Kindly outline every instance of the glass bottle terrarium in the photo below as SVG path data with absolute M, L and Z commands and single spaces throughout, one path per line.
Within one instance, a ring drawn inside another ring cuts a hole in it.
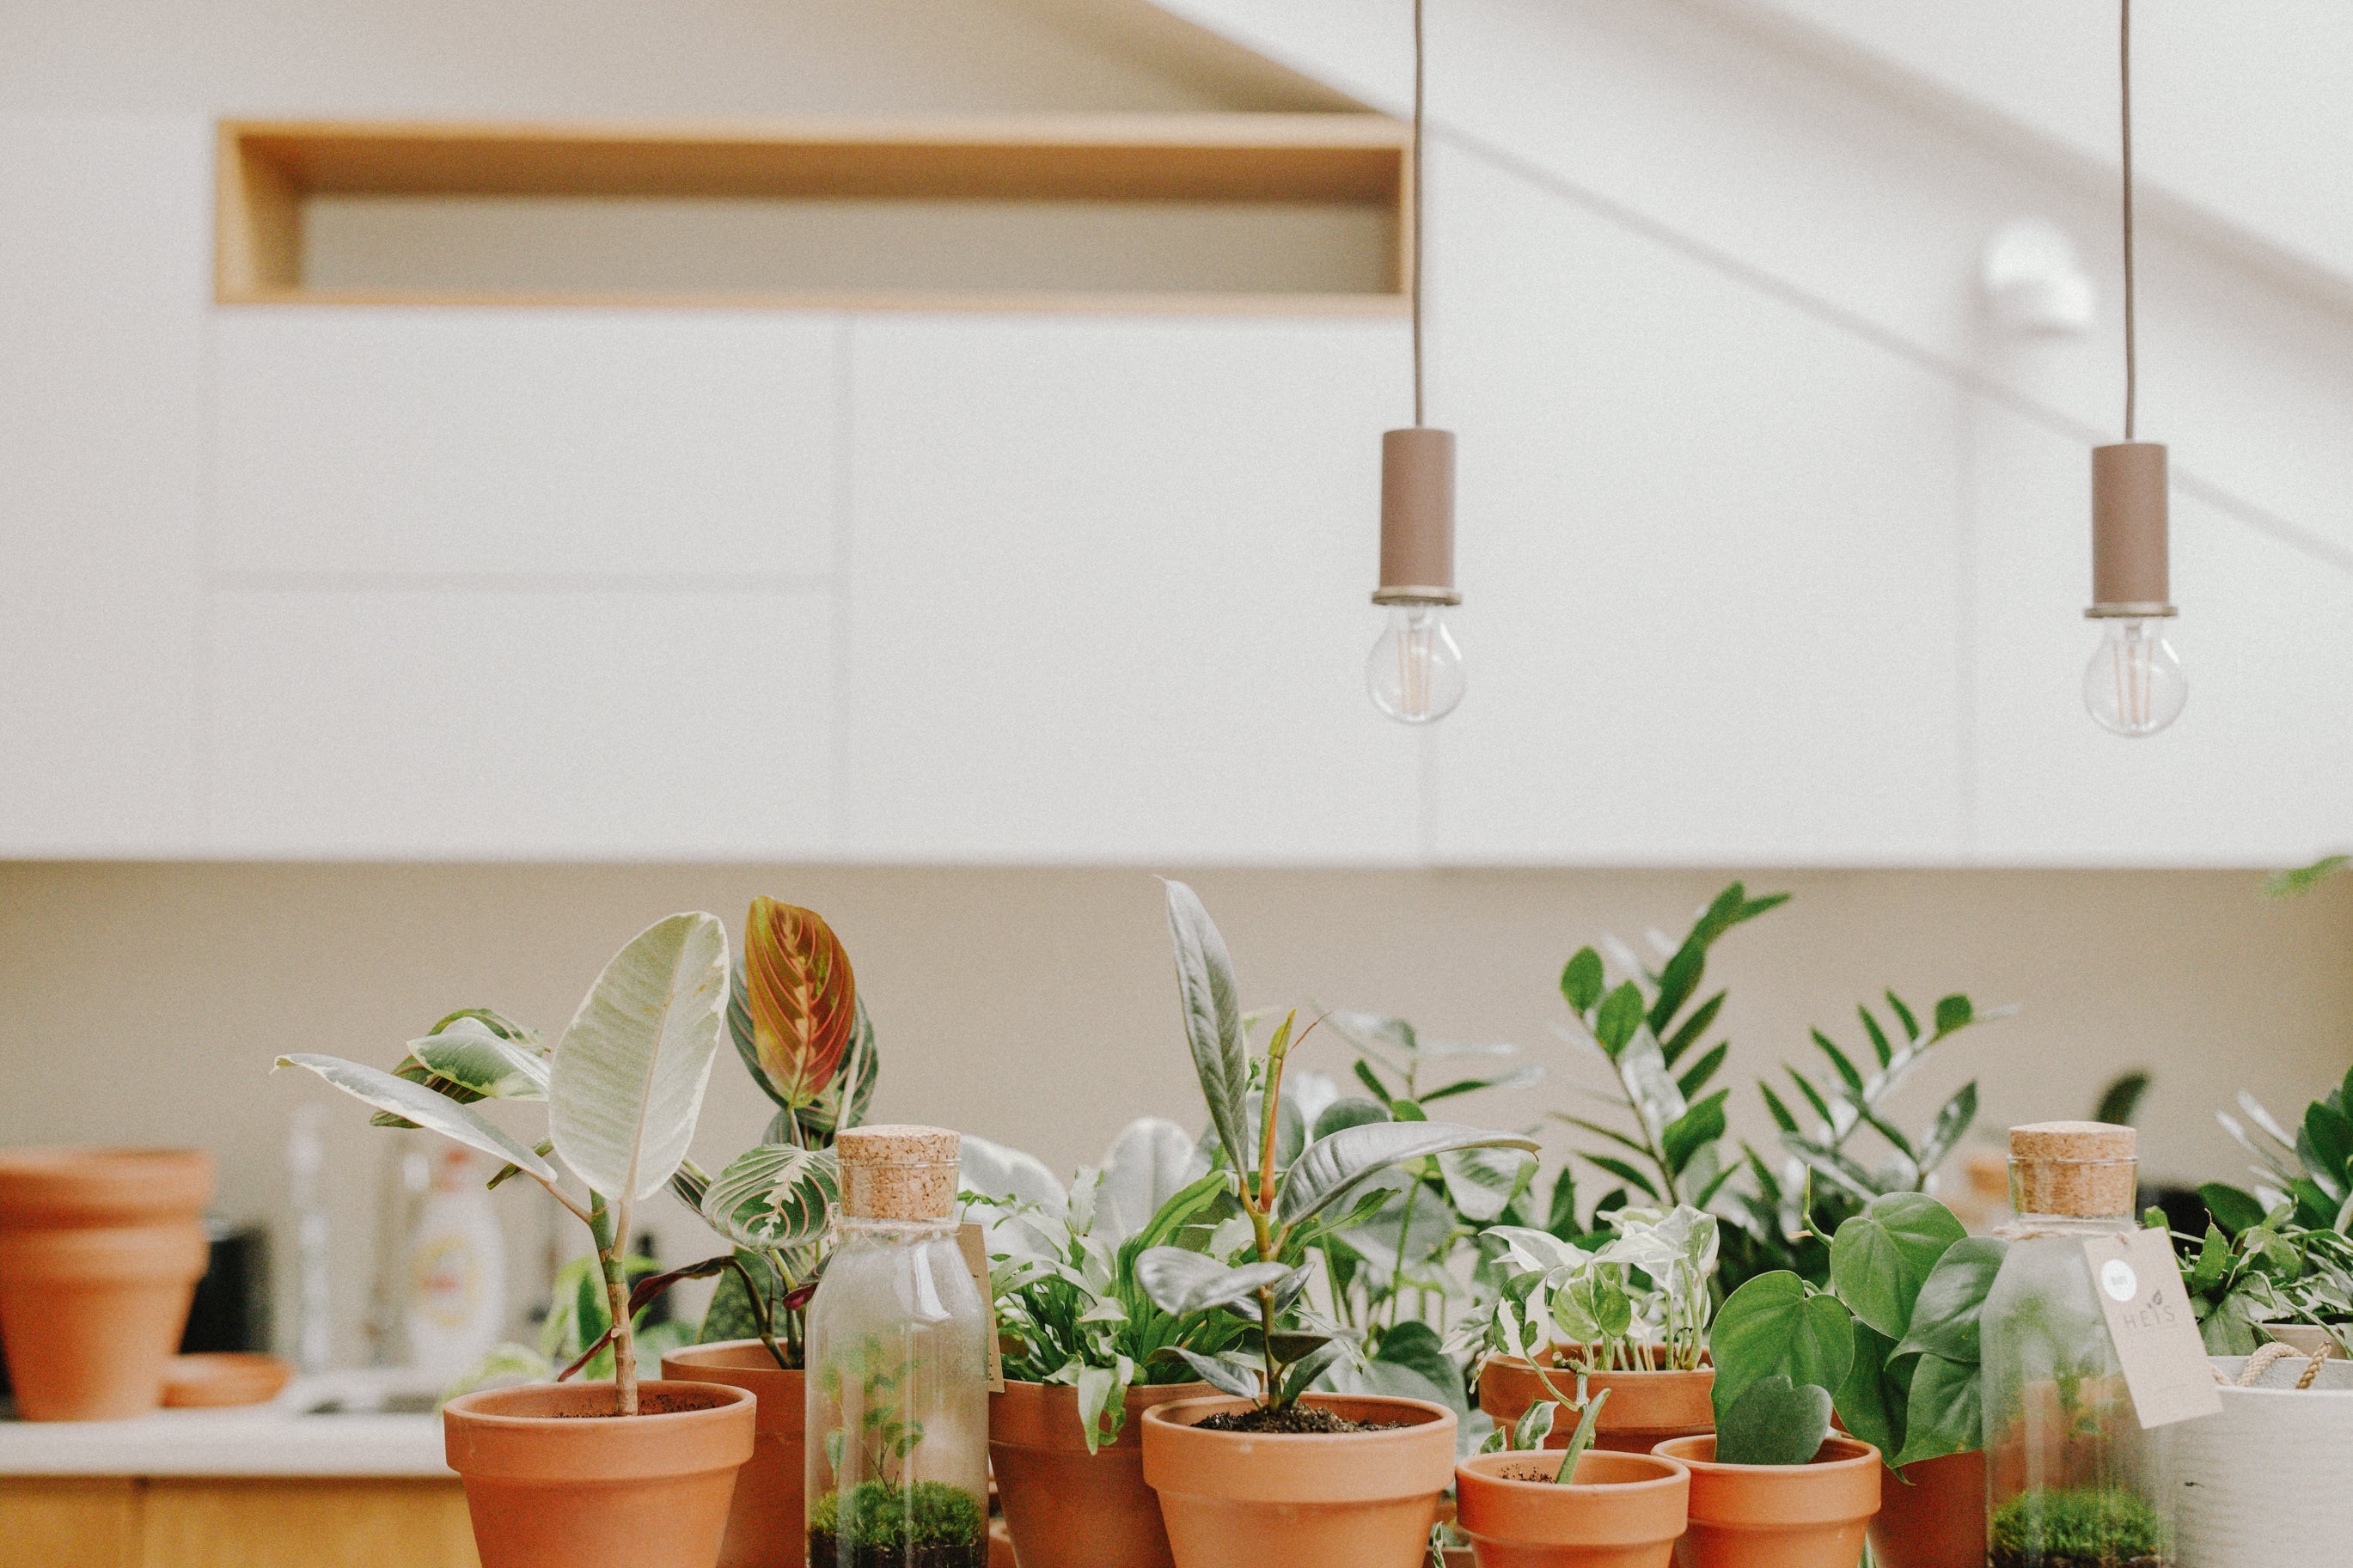
M 875 1126 L 843 1131 L 837 1138 L 841 1201 L 838 1240 L 807 1312 L 806 1444 L 808 1568 L 985 1568 L 987 1562 L 987 1415 L 986 1309 L 957 1246 L 954 1215 L 960 1141 L 955 1132 L 928 1127 Z
M 2012 1239 L 1980 1317 L 1990 1568 L 2172 1568 L 2174 1538 L 2168 1428 L 2142 1428 L 2096 1291 L 2085 1241 L 2131 1232 L 2137 1168 L 2132 1129 L 2091 1122 L 2052 1122 L 2011 1129 Z

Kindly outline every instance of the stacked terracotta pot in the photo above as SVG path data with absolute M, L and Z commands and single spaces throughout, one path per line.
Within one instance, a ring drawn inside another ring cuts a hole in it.
M 195 1285 L 206 1270 L 209 1247 L 201 1214 L 215 1186 L 214 1162 L 201 1151 L 21 1149 L 0 1152 L 0 1328 L 19 1416 L 32 1421 L 120 1420 L 150 1412 L 160 1404 L 166 1370 L 183 1335 Z

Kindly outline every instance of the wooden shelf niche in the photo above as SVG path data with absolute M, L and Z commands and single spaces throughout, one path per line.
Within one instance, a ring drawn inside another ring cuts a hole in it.
M 1405 309 L 1410 201 L 1409 128 L 1387 116 L 1350 113 L 1201 113 L 683 127 L 224 121 L 219 128 L 216 296 L 222 303 L 571 305 L 1194 310 L 1386 314 Z

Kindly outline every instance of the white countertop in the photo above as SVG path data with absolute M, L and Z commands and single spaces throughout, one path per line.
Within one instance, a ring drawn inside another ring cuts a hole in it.
M 250 1477 L 452 1477 L 444 1461 L 442 1425 L 438 1413 L 387 1414 L 374 1410 L 387 1392 L 400 1392 L 397 1375 L 353 1372 L 296 1379 L 277 1399 L 266 1405 L 207 1409 L 164 1409 L 131 1420 L 85 1423 L 0 1421 L 0 1478 L 31 1476 Z M 332 1401 L 352 1413 L 311 1414 Z

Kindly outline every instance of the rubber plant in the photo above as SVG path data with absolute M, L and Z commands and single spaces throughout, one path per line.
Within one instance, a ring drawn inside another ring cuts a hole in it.
M 1713 1333 L 1721 1458 L 1727 1463 L 1803 1463 L 1806 1459 L 1743 1458 L 1743 1453 L 1793 1453 L 1818 1413 L 1825 1425 L 1833 1407 L 1851 1435 L 1879 1448 L 1887 1464 L 1897 1468 L 1980 1447 L 1982 1417 L 1978 1318 L 2007 1249 L 1999 1237 L 1970 1237 L 1948 1209 L 1926 1194 L 1896 1193 L 1874 1197 L 1828 1240 L 1831 1289 L 1821 1289 L 1788 1269 L 1761 1274 L 1736 1290 L 1716 1314 Z
M 1142 1251 L 1136 1261 L 1137 1280 L 1155 1306 L 1176 1316 L 1222 1309 L 1245 1321 L 1233 1352 L 1215 1356 L 1174 1344 L 1156 1353 L 1182 1361 L 1204 1380 L 1279 1418 L 1353 1345 L 1336 1328 L 1297 1322 L 1293 1311 L 1316 1268 L 1312 1254 L 1320 1242 L 1366 1222 L 1394 1196 L 1380 1177 L 1425 1159 L 1473 1149 L 1536 1150 L 1526 1136 L 1429 1121 L 1376 1119 L 1321 1131 L 1286 1163 L 1278 1160 L 1282 1079 L 1288 1057 L 1301 1032 L 1295 1012 L 1277 1025 L 1261 1058 L 1250 1049 L 1227 945 L 1197 895 L 1182 882 L 1166 883 L 1166 902 L 1186 1035 L 1222 1157 L 1214 1173 L 1219 1195 L 1247 1237 L 1230 1254 L 1215 1247 L 1157 1246 Z
M 595 1244 L 611 1321 L 617 1415 L 638 1414 L 638 1371 L 624 1244 L 633 1206 L 663 1189 L 684 1162 L 718 1047 L 727 992 L 728 942 L 718 918 L 698 912 L 670 916 L 638 934 L 606 965 L 552 1052 L 542 1052 L 524 1033 L 496 1026 L 479 1010 L 452 1016 L 434 1034 L 411 1043 L 402 1074 L 311 1052 L 280 1057 L 278 1067 L 302 1067 L 395 1120 L 426 1128 L 498 1158 L 540 1184 L 587 1227 Z M 542 1148 L 528 1147 L 472 1108 L 481 1099 L 545 1100 L 551 1137 Z M 572 1188 L 547 1155 L 551 1152 L 570 1171 Z

